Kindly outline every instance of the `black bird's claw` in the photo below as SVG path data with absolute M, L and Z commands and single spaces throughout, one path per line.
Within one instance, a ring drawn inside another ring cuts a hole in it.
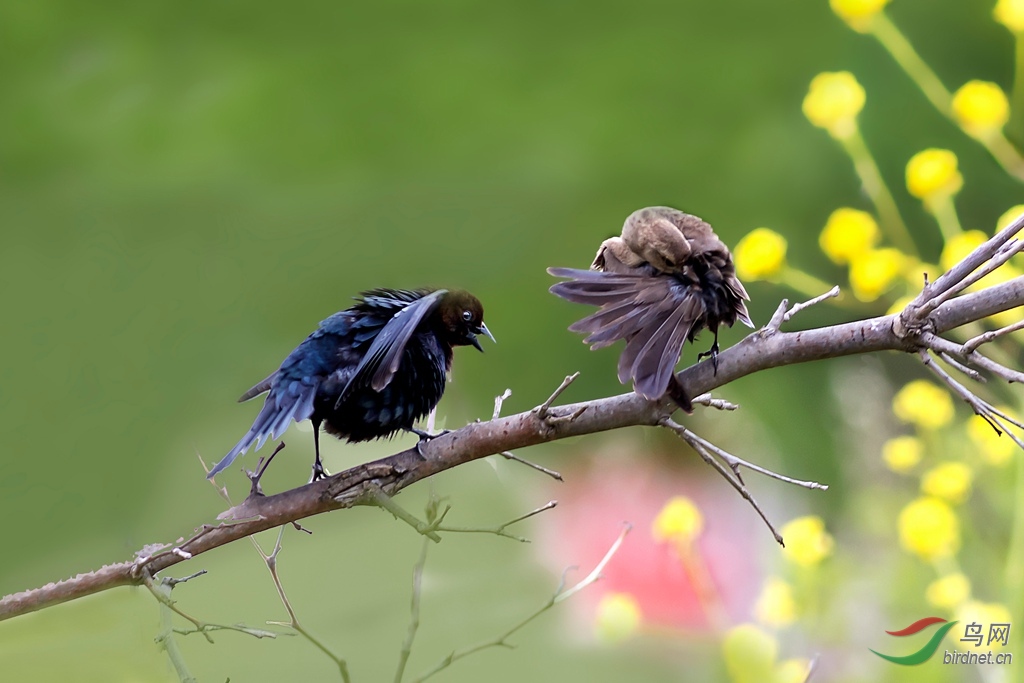
M 315 482 L 321 479 L 328 478 L 330 474 L 323 466 L 320 460 L 317 459 L 312 468 L 312 474 L 310 483 Z
M 417 451 L 421 457 L 425 457 L 422 448 L 423 444 L 443 435 L 450 433 L 453 430 L 444 429 L 439 432 L 433 434 L 424 430 L 413 427 L 406 430 L 418 436 L 419 440 L 416 445 Z

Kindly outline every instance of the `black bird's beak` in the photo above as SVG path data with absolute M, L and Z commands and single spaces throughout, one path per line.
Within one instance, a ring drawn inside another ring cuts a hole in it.
M 470 334 L 470 342 L 475 348 L 483 353 L 483 349 L 476 335 L 482 334 L 490 338 L 492 342 L 497 343 L 493 335 L 484 323 L 481 323 L 478 329 L 474 330 L 474 334 Z

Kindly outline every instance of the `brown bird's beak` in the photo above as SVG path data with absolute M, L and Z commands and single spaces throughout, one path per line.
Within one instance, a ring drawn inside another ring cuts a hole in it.
M 476 335 L 482 334 L 490 338 L 492 342 L 497 343 L 493 335 L 484 323 L 481 323 L 479 327 L 475 330 L 473 335 L 471 335 L 470 343 L 482 353 L 483 349 Z

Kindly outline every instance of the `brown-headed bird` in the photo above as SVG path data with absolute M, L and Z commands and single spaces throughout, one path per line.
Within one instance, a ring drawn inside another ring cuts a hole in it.
M 482 351 L 477 335 L 494 338 L 483 322 L 483 307 L 477 298 L 465 291 L 376 289 L 362 293 L 353 307 L 335 314 L 320 323 L 319 328 L 290 353 L 279 369 L 245 393 L 238 401 L 245 401 L 269 391 L 262 409 L 246 434 L 214 467 L 207 477 L 214 477 L 254 444 L 257 451 L 266 440 L 279 438 L 291 423 L 309 419 L 313 427 L 316 458 L 313 470 L 313 480 L 325 476 L 319 452 L 319 431 L 322 423 L 329 433 L 353 443 L 390 436 L 401 430 L 413 432 L 425 439 L 430 436 L 412 426 L 440 402 L 452 362 L 454 346 L 471 345 Z
M 698 355 L 698 360 L 709 355 L 717 372 L 718 328 L 739 321 L 753 328 L 744 300 L 750 297 L 737 277 L 730 252 L 708 223 L 697 217 L 668 207 L 648 207 L 635 212 L 626 219 L 620 236 L 607 239 L 601 245 L 589 271 L 565 268 L 548 268 L 549 274 L 570 279 L 552 286 L 549 291 L 569 301 L 600 306 L 599 310 L 573 324 L 569 329 L 590 335 L 584 340 L 595 350 L 625 339 L 626 344 L 618 363 L 618 380 L 624 384 L 632 379 L 637 394 L 653 400 L 669 395 L 686 411 L 692 411 L 691 399 L 673 375 L 686 339 L 692 343 L 699 332 L 708 327 L 715 338 L 710 350 Z

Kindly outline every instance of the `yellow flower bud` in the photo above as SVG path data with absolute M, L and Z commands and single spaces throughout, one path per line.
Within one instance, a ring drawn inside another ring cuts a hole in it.
M 912 501 L 899 513 L 898 524 L 901 545 L 907 550 L 926 560 L 931 560 L 952 555 L 960 548 L 960 527 L 958 518 L 948 504 L 935 498 L 925 497 Z
M 866 98 L 864 89 L 850 72 L 822 72 L 812 79 L 808 93 L 804 98 L 802 108 L 805 115 L 813 125 L 826 129 L 830 134 L 839 139 L 845 139 L 856 131 L 856 117 L 864 106 Z
M 1007 227 L 1017 219 L 1024 213 L 1024 203 L 1011 208 L 1002 214 L 997 221 L 997 231 L 1001 230 Z
M 943 499 L 954 504 L 962 503 L 970 495 L 973 473 L 969 466 L 960 462 L 947 462 L 938 465 L 925 473 L 922 478 L 921 489 L 923 494 Z
M 727 631 L 722 642 L 723 656 L 730 679 L 733 683 L 762 683 L 772 678 L 778 651 L 778 643 L 774 637 L 753 624 L 741 624 Z
M 804 683 L 807 679 L 810 672 L 811 660 L 799 658 L 794 658 L 783 661 L 776 667 L 774 675 L 772 679 L 773 683 Z
M 905 422 L 914 424 L 924 429 L 936 429 L 949 423 L 954 418 L 954 408 L 952 400 L 946 391 L 926 380 L 915 380 L 904 386 L 895 396 L 893 402 L 893 411 L 898 418 Z
M 703 519 L 700 511 L 690 499 L 682 496 L 678 496 L 673 498 L 664 506 L 655 519 L 652 525 L 652 536 L 656 542 L 690 543 L 701 533 L 703 526 Z
M 932 582 L 926 589 L 926 599 L 932 605 L 941 609 L 953 609 L 967 600 L 971 594 L 971 585 L 969 580 L 963 573 L 957 572 L 945 576 Z
M 600 640 L 607 643 L 616 643 L 621 642 L 635 635 L 639 629 L 642 617 L 639 605 L 633 597 L 626 593 L 606 593 L 600 600 L 597 609 L 595 621 L 595 633 Z
M 832 537 L 826 532 L 823 520 L 816 516 L 804 516 L 790 521 L 783 526 L 780 532 L 786 542 L 783 551 L 784 556 L 796 564 L 803 567 L 809 567 L 817 565 L 825 558 L 830 555 L 834 544 Z
M 889 0 L 830 0 L 830 4 L 833 11 L 853 28 L 861 33 L 867 31 L 873 18 L 885 7 Z
M 782 579 L 775 577 L 769 577 L 765 582 L 755 605 L 755 614 L 759 622 L 770 627 L 784 627 L 794 622 L 796 618 L 796 603 L 793 593 L 792 586 Z
M 944 246 L 940 259 L 940 265 L 945 270 L 949 270 L 957 264 L 989 238 L 984 233 L 978 230 L 970 230 L 957 235 L 949 239 Z
M 914 196 L 925 201 L 931 201 L 948 197 L 958 192 L 962 187 L 963 179 L 958 170 L 957 156 L 949 150 L 931 148 L 920 152 L 912 157 L 906 168 L 906 179 L 908 191 Z
M 968 436 L 978 451 L 983 460 L 990 465 L 998 467 L 1007 464 L 1012 458 L 1018 447 L 1006 434 L 998 434 L 986 420 L 978 415 L 974 415 L 967 421 L 967 430 Z
M 954 95 L 952 105 L 955 118 L 963 129 L 971 135 L 982 138 L 989 137 L 1003 128 L 1009 117 L 1009 101 L 999 86 L 993 83 L 977 80 L 973 80 L 962 86 Z
M 994 9 L 993 14 L 996 20 L 1004 25 L 1012 31 L 1016 33 L 1024 32 L 1024 0 L 999 0 Z
M 785 260 L 787 245 L 785 238 L 770 229 L 761 227 L 752 231 L 739 241 L 734 252 L 734 256 L 737 273 L 741 279 L 751 280 L 770 279 L 780 274 L 786 264 Z
M 912 469 L 921 461 L 924 451 L 923 443 L 919 438 L 911 436 L 901 436 L 886 441 L 882 449 L 882 456 L 887 466 L 893 471 L 899 473 L 906 473 Z
M 857 255 L 851 260 L 849 275 L 851 287 L 856 298 L 866 302 L 874 301 L 891 287 L 908 266 L 909 260 L 903 253 L 894 248 L 883 248 L 870 250 Z
M 877 223 L 871 214 L 850 208 L 839 208 L 831 214 L 819 238 L 819 244 L 826 255 L 834 262 L 840 265 L 869 250 L 879 241 L 880 233 Z

